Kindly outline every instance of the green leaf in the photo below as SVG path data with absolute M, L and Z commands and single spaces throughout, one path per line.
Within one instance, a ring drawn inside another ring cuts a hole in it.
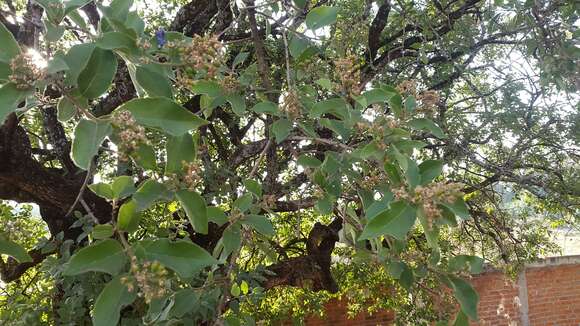
M 112 326 L 118 324 L 120 317 L 120 312 L 123 307 L 133 303 L 137 296 L 137 291 L 129 292 L 127 286 L 121 281 L 121 277 L 119 276 L 110 281 L 104 288 L 96 299 L 92 315 L 93 326 Z
M 398 280 L 402 287 L 409 291 L 412 285 L 415 280 L 415 277 L 413 272 L 405 263 L 401 276 Z
M 171 200 L 172 196 L 171 194 L 164 185 L 154 180 L 150 179 L 142 183 L 132 198 L 136 203 L 136 207 L 137 211 L 142 211 L 148 208 L 155 202 L 162 199 Z
M 249 52 L 239 52 L 234 59 L 232 64 L 232 68 L 235 69 L 237 66 L 245 61 L 249 55 Z
M 372 141 L 367 144 L 363 146 L 361 145 L 355 150 L 351 153 L 354 158 L 365 160 L 374 156 L 379 157 L 383 154 L 384 154 L 384 150 L 380 148 L 376 141 Z
M 342 140 L 346 140 L 349 139 L 351 134 L 354 130 L 349 122 L 344 122 L 340 120 L 321 118 L 319 121 L 320 125 L 325 127 L 331 130 L 341 137 Z
M 309 155 L 303 154 L 298 157 L 297 164 L 303 167 L 311 168 L 315 168 L 319 167 L 322 163 L 321 161 L 314 157 Z
M 399 94 L 395 94 L 388 99 L 388 104 L 395 114 L 396 117 L 401 117 L 402 115 L 402 110 L 403 106 L 402 102 L 402 98 Z
M 242 292 L 244 295 L 249 293 L 249 287 L 248 283 L 244 280 L 243 279 L 240 285 L 240 288 Z
M 192 87 L 192 91 L 197 94 L 205 94 L 211 97 L 216 97 L 223 96 L 223 90 L 221 86 L 216 82 L 203 80 L 199 80 L 195 82 L 195 83 Z
M 9 63 L 13 58 L 19 54 L 21 50 L 17 42 L 11 32 L 6 28 L 4 24 L 0 23 L 0 44 L 3 44 L 0 48 L 0 61 Z
M 90 99 L 98 97 L 107 91 L 112 82 L 117 70 L 117 60 L 115 55 L 112 51 L 95 48 L 86 66 L 79 75 L 77 81 L 79 90 L 83 96 Z
M 300 8 L 300 9 L 304 8 L 307 2 L 307 0 L 293 0 L 294 3 L 296 7 Z
M 320 6 L 309 11 L 306 17 L 306 24 L 309 29 L 314 30 L 333 24 L 337 18 L 338 9 L 334 7 L 326 6 Z
M 173 242 L 166 238 L 154 240 L 145 240 L 141 241 L 140 245 L 143 249 L 145 258 L 151 261 L 158 261 L 167 267 L 173 270 L 183 278 L 188 278 L 192 277 L 204 268 L 218 263 L 219 262 L 202 248 L 192 242 L 181 240 Z
M 274 134 L 277 143 L 281 143 L 290 133 L 293 127 L 291 122 L 287 119 L 283 118 L 276 121 L 272 124 L 272 131 Z
M 256 104 L 251 110 L 257 113 L 262 113 L 274 115 L 279 116 L 280 114 L 279 110 L 278 105 L 274 103 L 269 101 L 264 101 L 266 102 L 261 102 Z
M 264 216 L 260 215 L 247 215 L 243 220 L 243 224 L 249 225 L 253 228 L 258 232 L 266 236 L 274 236 L 275 234 L 274 228 L 272 224 L 269 219 Z
M 72 157 L 75 164 L 82 169 L 87 170 L 93 158 L 97 153 L 104 139 L 111 133 L 112 129 L 111 124 L 107 121 L 102 121 L 82 120 L 76 125 L 72 147 Z
M 372 220 L 381 213 L 385 211 L 388 208 L 392 201 L 394 197 L 392 193 L 388 192 L 382 198 L 378 200 L 374 200 L 365 210 L 365 216 L 368 221 Z
M 420 171 L 416 163 L 413 159 L 406 157 L 407 161 L 405 171 L 405 175 L 408 183 L 411 188 L 413 188 L 419 185 L 421 181 L 421 178 Z
M 417 105 L 416 100 L 414 96 L 409 96 L 405 99 L 404 106 L 405 104 L 405 109 L 409 112 L 411 112 L 415 110 Z
M 403 262 L 397 261 L 393 261 L 388 264 L 388 273 L 395 279 L 400 279 L 401 275 L 405 269 L 408 269 L 407 265 Z
M 67 12 L 65 8 L 65 11 L 68 16 L 79 28 L 87 30 L 88 29 L 87 24 L 84 18 L 80 15 L 76 8 L 75 8 L 68 11 Z M 87 0 L 90 1 L 92 0 Z
M 448 266 L 450 272 L 457 272 L 464 269 L 465 267 L 469 267 L 470 273 L 474 274 L 478 274 L 482 272 L 483 268 L 484 260 L 478 256 L 462 255 L 458 255 L 449 259 Z
M 238 208 L 241 212 L 244 212 L 250 209 L 252 205 L 253 199 L 252 194 L 250 193 L 245 193 L 245 194 L 239 197 L 234 201 L 233 206 L 234 207 Z
M 88 186 L 88 188 L 100 197 L 110 200 L 114 200 L 114 194 L 112 188 L 110 184 L 102 183 L 96 183 Z
M 175 136 L 180 136 L 190 130 L 196 129 L 208 123 L 206 120 L 200 118 L 183 107 L 169 99 L 164 97 L 157 97 L 155 98 L 146 98 L 134 99 L 125 103 L 116 109 L 120 111 L 125 110 L 130 111 L 137 122 L 146 126 L 154 128 L 160 128 L 168 134 Z
M 223 234 L 222 239 L 224 247 L 224 251 L 222 254 L 223 257 L 227 257 L 240 246 L 241 242 L 241 225 L 238 223 L 234 223 L 226 228 Z
M 427 144 L 421 141 L 405 139 L 395 141 L 391 143 L 396 146 L 400 151 L 400 152 L 408 155 L 412 155 L 415 149 L 419 150 L 427 146 Z M 399 137 L 400 135 L 396 134 L 393 138 L 395 137 Z M 397 131 L 393 130 L 391 131 L 398 132 L 398 129 Z
M 223 211 L 223 210 L 218 207 L 213 206 L 209 206 L 206 211 L 208 219 L 208 221 L 212 222 L 220 226 L 227 222 L 228 220 L 227 216 L 226 215 Z
M 232 94 L 234 95 L 228 95 L 226 98 L 228 102 L 229 102 L 234 113 L 239 116 L 243 116 L 245 115 L 246 107 L 245 100 L 243 96 L 236 94 Z
M 63 1 L 59 0 L 35 0 L 35 2 L 43 8 L 45 12 L 48 19 L 56 23 L 60 23 L 64 16 L 65 15 L 64 6 L 61 5 Z
M 16 259 L 19 263 L 32 262 L 32 258 L 23 247 L 18 244 L 7 239 L 0 235 L 0 254 L 5 254 L 10 256 Z
M 367 106 L 378 103 L 383 103 L 387 101 L 393 94 L 389 93 L 382 89 L 378 88 L 374 89 L 364 92 L 362 95 L 365 97 Z
M 421 177 L 420 185 L 426 185 L 440 175 L 441 175 L 443 167 L 443 162 L 440 160 L 427 160 L 418 165 Z
M 5 62 L 0 62 L 0 82 L 9 80 L 9 77 L 12 73 L 12 71 L 10 67 L 10 64 Z
M 136 49 L 137 45 L 135 39 L 128 35 L 124 33 L 120 32 L 106 32 L 101 35 L 96 41 L 96 45 L 102 49 L 110 50 L 121 49 L 126 49 L 131 50 Z
M 101 239 L 106 239 L 112 237 L 114 233 L 114 229 L 112 225 L 110 224 L 97 224 L 99 225 L 95 225 L 91 233 L 93 238 L 98 240 Z
M 124 231 L 131 233 L 136 231 L 138 229 L 141 219 L 141 215 L 137 209 L 137 203 L 133 200 L 129 200 L 122 205 L 119 209 L 117 223 L 119 230 Z
M 45 38 L 47 42 L 57 42 L 63 35 L 66 27 L 55 24 L 48 20 L 44 20 L 43 22 L 45 29 Z
M 477 293 L 470 284 L 466 281 L 462 279 L 452 275 L 448 276 L 448 277 L 454 291 L 454 295 L 459 302 L 462 310 L 471 320 L 476 321 L 478 320 L 477 308 L 479 297 Z
M 133 3 L 133 0 L 113 0 L 108 7 L 103 6 L 99 7 L 107 19 L 114 21 L 124 22 L 127 18 L 129 11 Z
M 432 253 L 437 253 L 430 258 L 434 261 L 433 265 L 437 264 L 440 258 L 439 251 L 440 251 L 439 242 L 439 227 L 428 221 L 427 217 L 426 217 L 422 208 L 420 208 L 417 215 L 422 226 L 425 234 L 428 246 L 432 249 Z
M 442 139 L 448 138 L 447 137 L 441 128 L 435 124 L 432 120 L 425 118 L 417 118 L 410 121 L 409 120 L 409 125 L 413 128 L 417 130 L 426 130 L 430 132 L 435 136 Z
M 177 200 L 179 200 L 187 215 L 189 219 L 191 224 L 196 232 L 204 234 L 208 234 L 208 225 L 207 210 L 205 201 L 202 196 L 197 193 L 193 191 L 185 190 L 181 190 L 176 193 Z
M 318 102 L 313 106 L 309 113 L 312 118 L 318 118 L 325 114 L 329 113 L 341 119 L 345 119 L 348 118 L 347 105 L 343 98 L 334 98 Z
M 237 297 L 241 294 L 241 290 L 238 284 L 234 282 L 231 287 L 230 292 L 230 293 L 233 297 Z
M 415 161 L 406 155 L 402 154 L 395 145 L 390 146 L 388 152 L 391 157 L 394 157 L 405 174 L 405 176 L 410 187 L 413 188 L 420 184 L 421 178 L 420 174 L 419 169 Z
M 135 31 L 137 36 L 141 36 L 143 33 L 145 28 L 145 24 L 143 20 L 136 11 L 132 11 L 128 13 L 127 18 L 125 22 L 125 26 L 129 27 L 131 30 Z
M 453 324 L 453 326 L 469 326 L 469 320 L 468 318 L 463 311 L 460 310 L 457 314 L 457 315 Z M 445 325 L 447 325 L 446 323 Z
M 291 56 L 297 59 L 301 56 L 310 45 L 309 41 L 307 39 L 300 35 L 296 34 L 295 36 L 294 34 L 290 40 L 288 47 Z
M 93 0 L 69 0 L 64 2 L 65 6 L 65 14 L 67 14 L 78 8 L 82 7 L 88 3 L 92 1 Z
M 0 87 L 0 125 L 2 125 L 7 116 L 11 113 L 15 111 L 19 103 L 25 98 L 26 92 L 17 88 L 15 84 L 11 83 L 6 83 Z
M 200 292 L 194 290 L 190 288 L 186 288 L 175 292 L 174 297 L 174 304 L 169 313 L 169 316 L 179 318 L 189 312 L 193 311 L 196 306 L 199 305 L 200 296 Z
M 95 48 L 96 47 L 94 43 L 84 43 L 72 46 L 64 57 L 64 59 L 69 69 L 66 73 L 65 80 L 65 84 L 69 86 L 77 86 L 77 80 L 80 74 L 85 68 Z
M 197 149 L 192 136 L 188 132 L 180 136 L 169 136 L 166 145 L 167 158 L 166 163 L 165 172 L 166 174 L 183 172 L 183 162 L 191 163 L 195 160 Z
M 261 184 L 257 181 L 250 179 L 245 179 L 243 182 L 247 190 L 254 194 L 258 199 L 261 199 L 262 195 L 262 188 Z
M 146 170 L 155 170 L 157 166 L 155 149 L 154 151 L 153 147 L 147 144 L 141 143 L 136 150 L 132 153 L 130 155 L 133 159 L 137 165 Z
M 91 271 L 96 272 L 103 272 L 112 275 L 116 275 L 124 268 L 127 258 L 123 249 L 118 241 L 111 239 L 107 239 L 92 244 L 81 249 L 73 255 L 67 264 L 63 274 L 69 276 L 76 275 Z
M 137 66 L 135 74 L 137 83 L 143 88 L 150 97 L 157 97 L 155 96 L 171 98 L 173 97 L 171 81 L 165 76 L 147 66 Z
M 63 71 L 66 71 L 70 69 L 65 60 L 64 55 L 60 54 L 56 54 L 47 64 L 47 66 L 46 70 L 47 74 L 52 74 Z
M 416 215 L 416 209 L 404 201 L 399 201 L 391 204 L 391 208 L 373 218 L 365 227 L 359 239 L 361 240 L 374 238 L 384 234 L 390 235 L 400 240 L 405 240 L 408 232 L 415 223 Z
M 336 199 L 333 197 L 327 194 L 325 194 L 322 198 L 318 199 L 318 200 L 315 205 L 316 210 L 322 215 L 326 215 L 331 213 L 333 210 Z
M 399 185 L 402 181 L 399 171 L 395 165 L 391 163 L 385 162 L 384 167 L 385 171 L 389 177 L 389 179 L 395 186 Z
M 457 198 L 455 202 L 448 204 L 450 203 L 439 203 L 444 206 L 450 210 L 456 215 L 465 220 L 470 219 L 471 217 L 469 211 L 469 210 L 463 199 L 464 198 Z
M 133 178 L 129 176 L 120 176 L 115 178 L 111 186 L 112 191 L 115 199 L 121 199 L 126 197 L 132 194 L 136 191 L 134 184 Z
M 324 88 L 324 89 L 332 91 L 333 89 L 332 83 L 329 79 L 325 78 L 321 78 L 315 81 L 316 83 L 317 84 Z
M 59 101 L 57 105 L 57 117 L 60 122 L 65 122 L 73 118 L 76 113 L 76 109 L 74 104 L 73 103 L 68 97 L 64 96 L 59 100 Z

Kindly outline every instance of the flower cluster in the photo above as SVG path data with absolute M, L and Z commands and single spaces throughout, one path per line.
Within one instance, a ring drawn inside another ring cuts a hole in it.
M 387 182 L 387 179 L 385 175 L 376 171 L 374 171 L 369 174 L 364 176 L 360 183 L 361 188 L 365 189 L 370 190 L 376 189 L 378 186 Z
M 182 170 L 179 174 L 173 173 L 168 173 L 167 176 L 168 178 L 165 184 L 168 189 L 175 191 L 182 189 L 194 190 L 199 184 L 203 182 L 203 171 L 200 165 L 196 162 L 190 162 L 182 161 Z
M 195 162 L 190 163 L 183 161 L 182 164 L 184 168 L 184 172 L 183 181 L 184 185 L 189 189 L 193 189 L 203 181 L 203 172 L 200 166 Z
M 220 85 L 224 90 L 227 94 L 233 94 L 237 92 L 240 87 L 240 84 L 236 77 L 232 75 L 227 75 L 220 80 Z
M 138 40 L 138 47 L 144 50 L 149 50 L 152 46 L 148 39 L 144 38 L 142 38 Z
M 286 114 L 290 119 L 295 120 L 301 116 L 301 108 L 302 106 L 297 92 L 291 89 L 286 95 L 281 106 L 282 111 L 286 113 Z
M 399 188 L 392 189 L 393 195 L 398 200 L 405 200 L 413 203 L 420 204 L 430 226 L 435 218 L 440 218 L 442 213 L 437 204 L 443 203 L 450 204 L 454 202 L 463 195 L 462 190 L 462 185 L 458 183 L 449 183 L 437 182 L 426 186 L 417 186 L 414 191 L 414 194 L 410 194 L 403 185 Z
M 35 82 L 45 77 L 45 71 L 34 64 L 34 61 L 31 55 L 24 53 L 22 53 L 13 58 L 10 63 L 11 73 L 9 77 L 10 82 L 14 83 L 18 89 L 22 89 L 23 90 L 32 88 Z
M 356 63 L 357 61 L 355 55 L 350 55 L 346 57 L 339 59 L 335 61 L 336 73 L 341 83 L 342 89 L 347 95 L 352 96 L 356 96 L 360 94 L 360 90 L 358 86 L 360 81 L 360 73 Z
M 135 256 L 131 256 L 131 269 L 130 271 L 133 277 L 125 277 L 121 278 L 121 282 L 128 287 L 129 292 L 134 292 L 138 287 L 138 295 L 144 298 L 146 303 L 150 303 L 153 300 L 163 297 L 167 292 L 166 283 L 168 274 L 165 268 L 157 261 L 151 262 L 147 261 L 141 264 L 140 265 Z
M 438 104 L 440 99 L 439 95 L 436 91 L 430 90 L 428 90 L 421 93 L 417 96 L 417 100 L 422 104 L 418 107 L 417 111 L 425 113 L 430 113 L 435 109 Z
M 185 72 L 185 71 L 177 69 L 176 74 L 176 84 L 186 89 L 190 89 L 194 86 L 195 82 L 190 76 L 191 75 Z
M 411 80 L 404 80 L 396 87 L 397 91 L 403 95 L 412 96 L 416 96 L 417 92 L 417 86 L 415 81 Z
M 433 220 L 441 216 L 441 210 L 437 207 L 437 203 L 444 203 L 451 204 L 464 194 L 461 192 L 462 184 L 454 183 L 448 183 L 436 182 L 438 183 L 433 183 L 428 186 L 419 186 L 415 188 L 415 195 L 418 201 L 422 202 L 422 207 L 429 224 L 431 224 Z
M 361 123 L 357 126 L 362 127 L 366 126 L 366 130 L 368 130 L 372 134 L 375 139 L 382 140 L 383 136 L 389 134 L 391 129 L 399 127 L 399 123 L 394 118 L 387 116 L 378 116 L 372 123 L 368 124 L 364 123 Z
M 180 48 L 181 58 L 183 62 L 199 72 L 201 70 L 206 72 L 208 78 L 212 78 L 216 76 L 218 69 L 221 65 L 221 57 L 219 52 L 223 48 L 221 43 L 215 36 L 207 37 L 203 37 L 196 34 L 192 39 L 191 43 Z
M 274 195 L 263 195 L 261 205 L 262 208 L 267 209 L 275 208 L 276 206 L 276 196 Z
M 148 140 L 145 133 L 145 129 L 137 123 L 130 112 L 125 110 L 120 112 L 113 117 L 113 125 L 120 130 L 118 134 L 120 141 L 118 145 L 119 156 L 122 161 L 126 161 L 129 159 L 129 155 L 133 153 L 143 144 L 148 144 Z

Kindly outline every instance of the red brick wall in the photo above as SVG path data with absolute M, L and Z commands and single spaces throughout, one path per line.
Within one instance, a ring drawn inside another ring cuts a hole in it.
M 519 325 L 520 317 L 520 301 L 518 295 L 518 285 L 505 277 L 501 272 L 488 272 L 472 279 L 471 282 L 474 287 L 480 296 L 480 300 L 478 308 L 478 314 L 481 321 L 474 325 Z M 510 322 L 517 322 L 514 324 L 510 324 Z
M 323 318 L 315 317 L 308 318 L 305 322 L 306 325 L 311 326 L 347 326 L 351 325 L 364 326 L 383 326 L 392 325 L 394 320 L 394 312 L 386 310 L 378 311 L 371 315 L 369 314 L 361 313 L 352 318 L 348 318 L 346 304 L 344 301 L 332 300 L 326 304 L 326 312 Z
M 504 276 L 501 272 L 495 271 L 486 272 L 473 278 L 471 282 L 480 295 L 480 303 L 478 309 L 480 321 L 471 325 L 492 326 L 580 326 L 580 257 L 562 257 L 548 259 L 544 262 L 527 267 L 514 282 Z M 363 326 L 392 325 L 395 315 L 389 311 L 380 311 L 372 315 L 360 314 L 351 319 L 348 318 L 345 302 L 334 300 L 327 304 L 325 318 L 308 318 L 304 324 L 311 326 L 331 325 L 336 326 L 358 325 Z
M 575 265 L 566 265 L 538 268 L 531 268 L 526 271 L 528 297 L 528 301 L 530 325 L 536 325 L 541 326 L 545 325 L 572 326 L 576 326 L 580 325 L 580 264 Z

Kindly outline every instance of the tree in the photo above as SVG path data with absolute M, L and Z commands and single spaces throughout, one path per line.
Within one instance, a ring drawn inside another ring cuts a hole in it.
M 477 295 L 466 279 L 486 262 L 510 269 L 553 249 L 545 225 L 578 225 L 578 116 L 575 93 L 578 86 L 578 3 L 562 1 L 536 2 L 463 0 L 443 1 L 239 1 L 209 0 L 158 2 L 63 0 L 7 1 L 0 12 L 0 199 L 37 204 L 42 221 L 35 221 L 30 212 L 3 204 L 0 271 L 5 287 L 0 317 L 5 323 L 140 324 L 240 324 L 273 316 L 258 305 L 290 286 L 317 298 L 349 288 L 351 300 L 392 296 L 381 304 L 400 310 L 400 322 L 424 323 L 453 320 L 454 308 L 444 295 L 451 292 L 461 308 L 454 322 L 459 326 L 477 318 Z

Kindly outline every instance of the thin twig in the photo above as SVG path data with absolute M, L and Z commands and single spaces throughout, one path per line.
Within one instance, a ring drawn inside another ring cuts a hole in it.
M 340 147 L 346 150 L 352 150 L 352 147 L 349 146 L 341 143 L 332 141 L 332 140 L 321 138 L 308 137 L 298 136 L 293 136 L 288 138 L 290 140 L 303 141 L 312 141 L 326 144 L 335 146 Z
M 286 31 L 282 32 L 285 49 L 286 69 L 286 75 L 288 87 L 290 89 L 292 89 L 291 79 L 290 70 L 289 50 L 289 49 L 287 37 L 287 33 Z
M 87 173 L 82 185 L 77 196 L 75 200 L 67 212 L 65 216 L 70 216 L 76 206 L 82 198 L 84 191 L 87 187 L 88 183 L 92 176 L 91 169 L 91 161 L 89 161 L 89 164 L 87 169 Z
M 79 201 L 87 213 L 93 220 L 96 224 L 98 224 L 100 223 L 98 219 L 95 216 L 91 209 L 88 205 L 83 198 L 79 198 L 81 199 Z
M 273 143 L 271 139 L 266 143 L 266 144 L 260 154 L 248 177 L 248 178 L 252 178 L 254 176 L 258 169 L 265 156 L 267 151 L 271 145 Z

